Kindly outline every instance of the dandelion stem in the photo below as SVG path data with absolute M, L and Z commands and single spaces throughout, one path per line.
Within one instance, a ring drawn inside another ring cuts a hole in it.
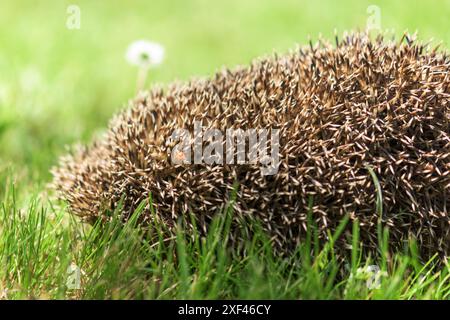
M 148 67 L 140 67 L 138 72 L 137 83 L 137 93 L 138 93 L 143 90 L 145 85 L 149 69 Z

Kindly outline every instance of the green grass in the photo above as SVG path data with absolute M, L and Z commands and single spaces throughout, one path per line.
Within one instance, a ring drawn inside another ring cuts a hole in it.
M 8 194 L 4 196 L 0 210 L 1 236 L 0 241 L 2 268 L 0 275 L 2 297 L 10 299 L 47 298 L 118 299 L 215 299 L 220 298 L 269 299 L 447 299 L 450 295 L 450 268 L 437 268 L 433 259 L 424 265 L 419 261 L 413 244 L 405 253 L 389 257 L 386 251 L 381 254 L 389 259 L 361 257 L 357 223 L 353 224 L 352 259 L 344 263 L 336 257 L 333 244 L 342 235 L 342 231 L 350 220 L 344 219 L 325 245 L 321 246 L 315 236 L 313 224 L 304 243 L 289 257 L 282 258 L 274 256 L 270 243 L 263 233 L 257 232 L 239 253 L 227 244 L 232 210 L 228 210 L 214 220 L 207 235 L 203 237 L 195 231 L 185 235 L 181 220 L 176 237 L 168 239 L 162 236 L 165 226 L 158 226 L 147 232 L 137 227 L 138 216 L 142 213 L 142 205 L 124 226 L 118 218 L 120 209 L 111 214 L 111 219 L 108 223 L 81 227 L 77 219 L 68 219 L 64 210 L 57 210 L 44 200 L 34 197 L 27 208 L 19 209 L 15 199 L 17 190 L 10 185 Z M 366 285 L 371 275 L 364 276 L 364 269 L 375 262 L 381 268 L 379 288 Z M 80 269 L 80 287 L 71 290 L 68 269 L 72 263 Z M 150 243 L 147 238 L 158 239 Z
M 211 75 L 221 67 L 248 63 L 253 58 L 273 52 L 283 52 L 320 34 L 330 37 L 345 30 L 364 29 L 367 17 L 366 8 L 373 4 L 380 6 L 382 29 L 395 29 L 395 34 L 418 29 L 420 38 L 442 41 L 444 49 L 450 45 L 449 25 L 450 1 L 423 1 L 409 2 L 348 0 L 344 1 L 267 1 L 251 0 L 207 1 L 203 0 L 143 1 L 120 2 L 68 1 L 2 1 L 0 13 L 0 257 L 0 297 L 11 299 L 26 298 L 190 298 L 395 299 L 448 299 L 450 293 L 449 268 L 436 265 L 434 260 L 424 263 L 419 260 L 414 242 L 408 249 L 395 255 L 387 255 L 387 230 L 379 228 L 380 255 L 376 257 L 360 256 L 357 224 L 353 224 L 353 242 L 351 259 L 340 264 L 333 249 L 333 241 L 321 246 L 316 242 L 313 227 L 306 242 L 291 256 L 282 259 L 274 256 L 266 238 L 259 232 L 247 244 L 245 256 L 226 246 L 227 214 L 218 217 L 205 239 L 196 234 L 184 235 L 182 225 L 176 238 L 164 242 L 156 227 L 156 242 L 143 241 L 143 233 L 130 221 L 124 228 L 114 219 L 105 225 L 87 226 L 68 214 L 64 207 L 50 199 L 47 185 L 51 178 L 49 171 L 67 146 L 80 141 L 87 142 L 106 128 L 108 120 L 135 94 L 136 70 L 125 62 L 124 55 L 127 45 L 136 39 L 147 38 L 163 43 L 168 54 L 163 65 L 151 72 L 148 85 Z M 368 289 L 361 267 L 377 264 L 385 274 L 378 289 Z M 81 10 L 81 30 L 69 30 L 65 27 L 68 4 L 78 4 Z M 76 290 L 67 289 L 68 269 L 72 263 L 82 269 L 81 288 Z

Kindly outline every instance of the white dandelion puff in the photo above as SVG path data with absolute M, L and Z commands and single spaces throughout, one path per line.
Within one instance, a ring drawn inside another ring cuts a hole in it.
M 157 43 L 144 40 L 140 40 L 134 42 L 130 44 L 126 52 L 125 58 L 130 64 L 138 66 L 139 70 L 137 80 L 137 92 L 141 91 L 144 88 L 148 73 L 150 68 L 155 67 L 160 64 L 161 64 L 164 58 L 164 47 Z
M 157 43 L 144 40 L 140 40 L 134 42 L 130 44 L 126 52 L 126 59 L 130 64 L 138 66 L 142 68 L 147 68 L 154 67 L 162 63 L 164 56 L 165 51 L 163 46 Z

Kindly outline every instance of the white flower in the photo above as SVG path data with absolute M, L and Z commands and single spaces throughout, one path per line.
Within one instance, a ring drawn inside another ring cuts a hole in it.
M 126 53 L 126 58 L 129 63 L 141 67 L 149 68 L 150 67 L 159 65 L 163 60 L 165 51 L 163 46 L 157 43 L 151 42 L 144 40 L 140 40 L 132 43 L 129 46 Z

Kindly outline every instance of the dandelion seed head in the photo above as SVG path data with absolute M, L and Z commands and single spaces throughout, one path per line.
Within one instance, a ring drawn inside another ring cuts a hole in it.
M 145 68 L 154 67 L 162 63 L 164 56 L 165 51 L 163 46 L 157 43 L 144 40 L 139 40 L 130 44 L 127 50 L 125 55 L 126 59 L 130 64 Z

